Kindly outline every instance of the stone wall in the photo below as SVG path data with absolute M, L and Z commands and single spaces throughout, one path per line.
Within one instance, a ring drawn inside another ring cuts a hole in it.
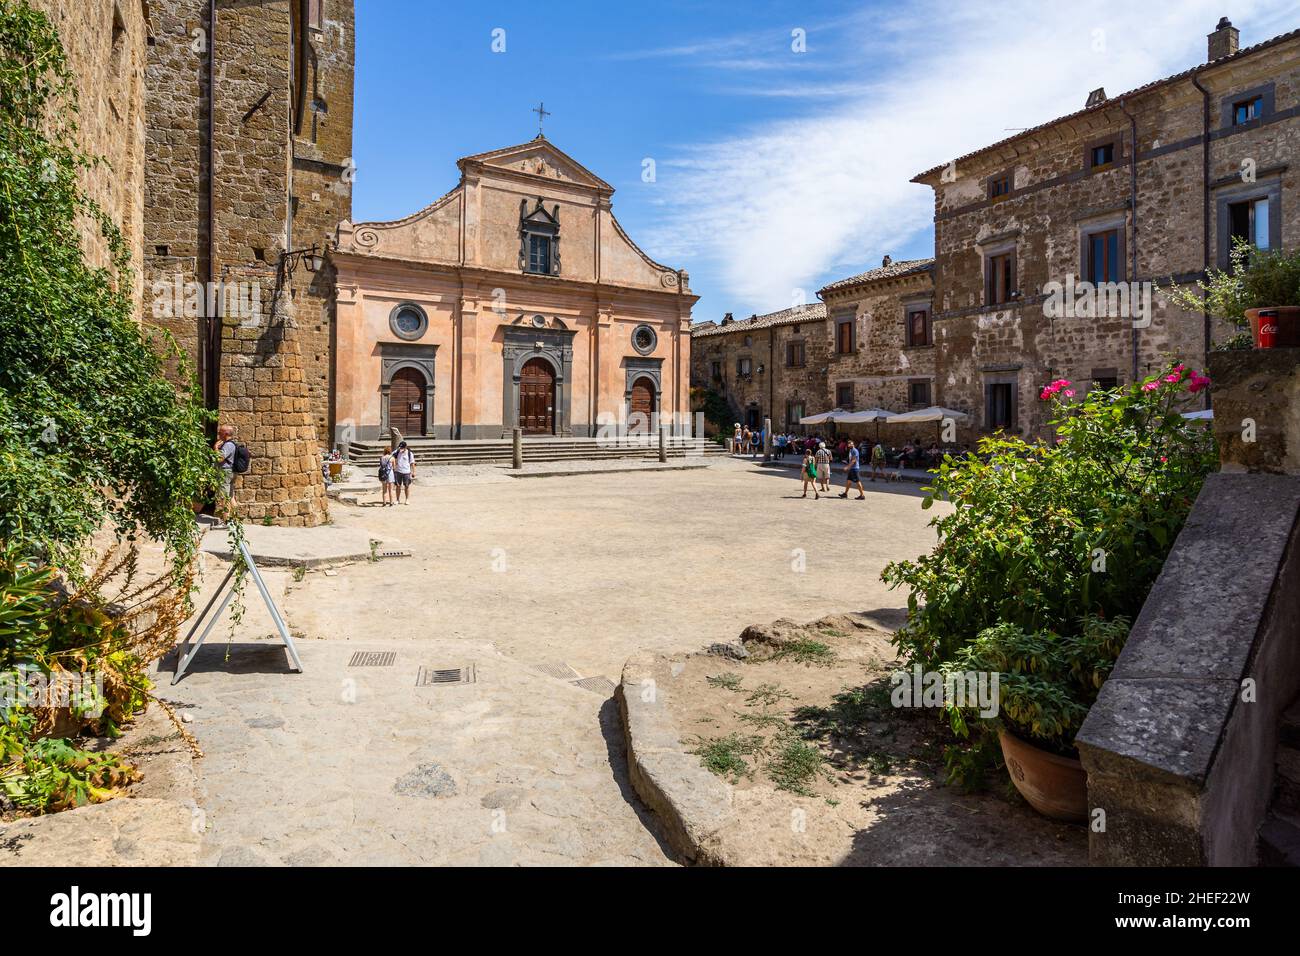
M 319 468 L 319 447 L 328 438 L 329 349 L 333 293 L 332 274 L 279 268 L 282 253 L 316 243 L 323 248 L 328 231 L 350 210 L 351 185 L 325 164 L 351 152 L 352 2 L 330 0 L 321 30 L 300 21 L 303 5 L 293 0 L 218 0 L 215 25 L 208 22 L 208 0 L 156 0 L 149 6 L 155 39 L 148 62 L 148 168 L 146 180 L 145 269 L 152 319 L 173 333 L 204 381 L 208 401 L 248 444 L 258 466 L 243 482 L 241 506 L 248 517 L 315 525 L 326 518 Z M 215 284 L 199 296 L 221 306 L 210 323 L 180 291 L 207 280 Z M 209 116 L 209 57 L 216 82 Z M 212 121 L 212 163 L 209 169 L 208 121 Z M 204 369 L 210 357 L 216 360 L 215 375 Z M 312 94 L 301 104 L 297 93 L 305 88 Z M 204 347 L 205 328 L 216 341 Z M 327 117 L 331 102 L 339 111 Z M 309 358 L 304 368 L 304 337 Z
M 1283 713 L 1300 692 L 1300 468 L 1291 449 L 1300 448 L 1300 424 L 1294 404 L 1300 349 L 1214 353 L 1210 365 L 1223 472 L 1208 477 L 1114 668 L 1076 739 L 1088 779 L 1091 861 L 1108 865 L 1250 865 L 1256 863 L 1257 834 L 1274 795 L 1275 755 Z M 1242 418 L 1256 420 L 1255 441 L 1241 442 Z
M 79 147 L 89 155 L 103 158 L 107 162 L 81 172 L 81 183 L 86 195 L 97 203 L 120 228 L 130 253 L 135 283 L 134 292 L 137 309 L 141 301 L 142 228 L 143 208 L 142 192 L 145 166 L 145 66 L 149 28 L 145 0 L 28 0 L 34 8 L 46 14 L 59 34 L 73 78 L 79 108 L 77 138 Z M 96 267 L 108 265 L 108 251 L 97 224 L 84 219 L 81 231 L 88 262 Z

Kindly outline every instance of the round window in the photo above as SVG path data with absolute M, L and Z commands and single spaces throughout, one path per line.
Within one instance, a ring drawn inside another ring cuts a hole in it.
M 649 354 L 656 348 L 657 338 L 655 331 L 648 325 L 640 325 L 632 333 L 632 343 L 635 349 L 642 354 Z
M 427 327 L 427 318 L 422 309 L 412 304 L 402 304 L 395 308 L 390 315 L 390 325 L 394 334 L 403 339 L 412 340 L 420 338 L 424 333 Z

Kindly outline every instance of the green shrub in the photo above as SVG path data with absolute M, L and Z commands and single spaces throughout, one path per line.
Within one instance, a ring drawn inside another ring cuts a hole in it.
M 1084 617 L 1134 618 L 1153 584 L 1207 474 L 1217 468 L 1217 452 L 1210 430 L 1180 418 L 1179 402 L 1208 385 L 1208 379 L 1180 365 L 1125 389 L 1093 390 L 1076 402 L 1068 382 L 1058 380 L 1043 390 L 1042 398 L 1054 402 L 1056 441 L 1049 443 L 997 436 L 981 440 L 977 455 L 958 460 L 949 457 L 940 465 L 922 505 L 946 498 L 954 511 L 931 522 L 940 538 L 932 554 L 887 565 L 881 577 L 892 586 L 908 588 L 908 619 L 893 640 L 908 659 L 934 670 L 949 662 L 988 628 L 1010 624 L 1028 633 L 1069 633 Z
M 1204 311 L 1232 323 L 1241 331 L 1234 338 L 1220 345 L 1228 348 L 1249 347 L 1251 343 L 1245 313 L 1247 309 L 1287 306 L 1300 306 L 1300 250 L 1260 250 L 1238 237 L 1230 252 L 1230 264 L 1227 270 L 1209 269 L 1205 281 L 1197 283 L 1192 289 L 1177 286 L 1161 290 L 1173 303 L 1191 312 Z

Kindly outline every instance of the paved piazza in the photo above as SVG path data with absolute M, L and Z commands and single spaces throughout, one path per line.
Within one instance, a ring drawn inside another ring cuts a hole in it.
M 744 626 L 785 616 L 801 622 L 837 612 L 880 610 L 883 623 L 894 624 L 906 598 L 878 581 L 885 562 L 926 552 L 935 542 L 917 485 L 868 485 L 868 501 L 802 498 L 794 471 L 723 459 L 699 470 L 437 483 L 414 488 L 409 507 L 331 507 L 337 527 L 363 529 L 386 549 L 406 549 L 412 555 L 309 572 L 299 581 L 282 569 L 265 575 L 298 641 L 305 673 L 291 674 L 251 584 L 244 618 L 234 631 L 219 626 L 181 684 L 168 688 L 170 660 L 160 676 L 164 694 L 184 708 L 207 755 L 198 765 L 206 820 L 203 860 L 223 864 L 671 864 L 650 817 L 626 782 L 621 729 L 611 692 L 625 660 L 636 650 L 685 651 L 736 638 Z M 436 670 L 473 669 L 473 683 L 420 683 Z M 357 651 L 392 652 L 391 663 L 349 666 Z

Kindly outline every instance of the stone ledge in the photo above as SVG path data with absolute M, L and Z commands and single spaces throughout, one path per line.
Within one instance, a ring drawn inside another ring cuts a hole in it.
M 666 840 L 685 860 L 698 865 L 718 865 L 722 862 L 709 849 L 710 838 L 734 819 L 731 789 L 682 749 L 679 731 L 667 705 L 672 681 L 671 661 L 656 654 L 637 654 L 626 663 L 615 695 L 624 727 L 629 775 L 634 789 L 662 823 Z

